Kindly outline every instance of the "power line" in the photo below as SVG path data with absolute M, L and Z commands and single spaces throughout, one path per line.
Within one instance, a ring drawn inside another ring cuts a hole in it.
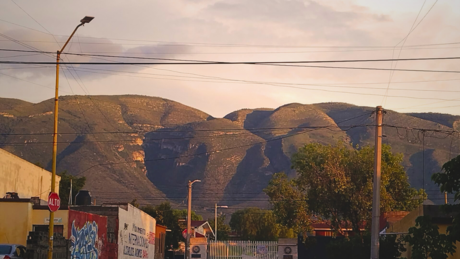
M 194 139 L 217 138 L 235 138 L 243 136 L 251 136 L 258 137 L 255 132 L 248 131 L 236 134 L 216 135 L 199 136 L 179 137 L 171 137 L 149 138 L 145 138 L 142 140 L 142 144 L 151 143 L 161 140 L 185 140 Z M 123 143 L 127 142 L 132 143 L 136 141 L 136 137 L 131 139 L 104 140 L 93 140 L 71 141 L 58 141 L 57 143 L 63 144 L 76 145 L 88 143 Z M 24 142 L 6 142 L 1 144 L 8 146 L 19 146 L 39 144 L 49 144 L 54 142 L 46 141 L 30 141 Z M 338 126 L 328 126 L 326 127 L 322 127 L 308 128 L 313 130 L 326 129 L 336 131 L 343 131 L 339 129 L 332 129 Z M 11 134 L 0 134 L 6 136 Z M 276 134 L 274 131 L 269 133 Z M 154 132 L 157 133 L 162 133 L 160 132 Z
M 351 118 L 343 121 L 337 122 L 336 125 L 308 126 L 277 127 L 264 127 L 242 128 L 229 128 L 207 129 L 193 129 L 187 130 L 179 129 L 181 130 L 167 129 L 159 129 L 152 133 L 183 133 L 206 132 L 219 132 L 223 131 L 228 132 L 242 132 L 240 131 L 258 132 L 278 130 L 310 129 L 325 129 L 338 126 L 342 123 L 361 117 L 364 115 L 359 115 L 361 116 Z M 448 134 L 460 133 L 459 131 L 453 130 L 445 130 L 437 129 L 421 128 L 400 126 L 388 124 L 383 124 L 382 126 L 386 127 L 403 129 L 410 130 L 415 130 L 429 132 L 445 133 Z M 105 134 L 143 134 L 139 131 L 108 131 L 106 132 L 60 132 L 59 135 L 82 135 Z M 53 134 L 50 132 L 42 132 L 38 133 L 0 133 L 0 135 L 17 136 L 26 136 L 49 135 Z M 171 125 L 171 127 L 177 127 L 182 128 L 180 125 Z M 236 134 L 228 134 L 230 137 Z M 156 140 L 163 139 L 160 138 Z
M 192 64 L 200 63 L 211 64 L 293 64 L 300 63 L 298 64 L 319 63 L 342 63 L 377 62 L 382 62 L 405 61 L 417 61 L 450 60 L 456 60 L 460 59 L 460 57 L 437 57 L 415 58 L 408 58 L 374 59 L 365 59 L 361 60 L 357 59 L 343 60 L 318 60 L 296 61 L 248 61 L 230 62 L 220 61 L 198 60 L 179 59 L 165 58 L 149 57 L 127 56 L 100 55 L 98 54 L 71 53 L 62 53 L 68 55 L 84 56 L 97 57 L 122 58 L 131 59 L 154 60 L 166 60 L 177 61 L 194 62 Z M 37 50 L 32 51 L 13 49 L 6 49 L 2 48 L 0 51 L 25 52 L 39 53 L 50 54 L 54 54 L 54 52 L 50 52 Z M 98 64 L 98 61 L 93 63 Z
M 309 91 L 318 91 L 358 95 L 371 96 L 384 96 L 394 98 L 419 99 L 448 101 L 460 101 L 457 99 L 450 99 L 426 97 L 391 95 L 387 95 L 372 93 L 353 92 L 312 88 L 299 87 L 296 85 L 305 85 L 318 86 L 330 88 L 347 88 L 352 89 L 375 90 L 383 90 L 387 88 L 371 87 L 373 88 L 342 85 L 329 85 L 311 84 L 293 83 L 271 82 L 244 80 L 221 78 L 217 78 L 214 80 L 224 80 L 222 81 L 193 80 L 183 79 L 165 78 L 151 77 L 133 76 L 131 77 L 164 80 L 191 82 L 220 83 L 234 83 L 255 84 L 268 85 L 277 87 L 290 88 Z M 403 88 L 401 89 L 394 89 L 392 90 L 421 92 L 446 92 L 451 93 L 460 92 L 459 90 L 441 90 L 419 89 L 413 89 Z M 120 71 L 116 74 L 114 70 L 88 69 L 77 69 L 73 68 L 73 70 L 99 74 L 104 74 L 103 72 L 97 72 L 92 70 L 108 71 L 112 71 L 115 73 L 105 73 L 105 74 L 118 75 L 118 73 L 139 74 L 132 72 Z M 34 84 L 37 84 L 17 77 L 9 76 L 11 77 Z M 174 77 L 174 75 L 161 75 L 164 76 L 169 76 Z M 150 73 L 140 73 L 143 74 L 152 74 Z
M 336 84 L 338 85 L 322 84 L 292 83 L 276 82 L 262 81 L 225 79 L 225 78 L 220 79 L 208 80 L 194 80 L 196 79 L 200 79 L 200 77 L 192 77 L 172 75 L 163 74 L 145 73 L 132 72 L 111 70 L 103 69 L 89 69 L 77 68 L 73 70 L 89 73 L 102 74 L 116 75 L 123 74 L 136 74 L 129 77 L 144 78 L 166 80 L 189 82 L 219 83 L 248 84 L 263 84 L 275 86 L 279 87 L 283 87 L 283 85 L 287 85 L 285 87 L 300 85 L 304 86 L 318 86 L 330 88 L 348 88 L 352 89 L 375 90 L 384 90 L 387 88 L 381 87 L 362 87 L 346 85 Z M 442 90 L 420 89 L 399 88 L 397 89 L 393 89 L 391 90 L 404 91 L 427 92 L 460 92 L 460 90 Z M 137 74 L 144 74 L 158 76 L 174 77 L 185 78 L 190 78 L 193 80 L 187 79 L 165 78 L 160 77 L 140 76 Z M 295 87 L 296 89 L 311 90 L 316 90 L 321 91 L 321 89 L 316 89 Z M 100 72 L 98 71 L 106 71 L 109 73 Z
M 364 49 L 346 48 L 343 50 L 338 49 L 328 50 L 315 50 L 293 51 L 244 51 L 234 52 L 236 51 L 228 52 L 181 52 L 173 51 L 167 52 L 161 51 L 136 53 L 132 52 L 129 52 L 133 54 L 145 55 L 149 54 L 162 55 L 175 55 L 179 54 L 184 55 L 230 55 L 253 54 L 288 54 L 311 53 L 332 53 L 347 52 L 345 53 L 354 52 L 365 52 L 388 51 L 393 51 L 394 48 L 388 48 L 372 48 Z M 428 50 L 441 50 L 458 49 L 460 48 L 455 46 L 453 47 L 411 47 L 403 48 L 407 51 Z M 96 52 L 86 51 L 87 54 L 96 53 L 102 54 L 103 53 L 120 53 L 120 51 L 98 51 Z M 79 44 L 88 45 L 94 45 L 96 44 L 109 45 L 113 43 L 95 43 L 83 42 Z M 22 42 L 28 42 L 55 43 L 52 41 L 34 41 L 26 40 Z M 161 47 L 174 47 L 176 46 L 163 45 Z M 133 45 L 131 44 L 121 44 L 124 45 Z M 142 44 L 134 44 L 137 45 L 144 45 Z M 1 41 L 7 41 L 5 40 L 0 40 Z
M 426 132 L 440 133 L 449 134 L 453 134 L 460 133 L 459 131 L 453 130 L 432 129 L 426 128 L 408 127 L 392 125 L 388 124 L 382 124 L 383 127 L 395 128 L 400 129 L 410 130 L 414 130 Z
M 364 70 L 387 71 L 396 70 L 394 71 L 415 72 L 443 73 L 460 73 L 460 71 L 452 70 L 434 70 L 400 69 L 391 69 L 371 67 L 349 67 L 327 66 L 299 65 L 289 63 L 307 63 L 303 61 L 293 61 L 291 62 L 205 62 L 174 62 L 170 63 L 162 62 L 60 62 L 60 64 L 65 65 L 256 65 L 275 66 L 292 67 L 315 68 L 338 69 Z M 57 62 L 31 61 L 0 61 L 0 64 L 22 64 L 45 65 L 53 65 Z
M 193 154 L 191 155 L 187 155 L 171 157 L 152 159 L 144 159 L 144 163 L 147 162 L 163 161 L 165 160 L 178 159 L 187 157 L 191 157 L 205 155 L 209 155 L 225 151 L 257 145 L 262 144 L 269 142 L 283 139 L 291 137 L 296 135 L 308 133 L 310 131 L 301 131 L 276 137 L 270 139 L 266 139 L 262 141 L 245 145 L 226 148 L 218 150 L 214 150 L 198 153 Z M 97 166 L 111 165 L 118 164 L 124 164 L 127 162 L 112 162 L 110 163 L 106 163 L 94 165 L 82 171 L 80 174 L 85 172 Z M 348 126 L 348 130 L 357 127 L 365 127 L 370 125 L 351 125 L 353 126 Z M 367 113 L 363 114 L 355 117 L 358 118 L 370 114 L 366 112 Z M 136 161 L 132 161 L 127 163 L 132 163 Z M 343 129 L 342 129 L 342 131 L 348 131 Z M 312 129 L 312 131 L 317 129 Z
M 393 71 L 414 72 L 421 72 L 440 73 L 460 73 L 460 71 L 450 70 L 428 70 L 406 69 L 389 69 L 385 68 L 365 67 L 349 67 L 327 66 L 317 66 L 309 65 L 277 64 L 253 64 L 256 65 L 263 65 L 274 66 L 295 67 L 316 68 L 320 68 L 341 69 L 362 70 L 366 70 L 387 71 Z M 0 63 L 1 65 L 1 60 Z
M 399 58 L 403 48 L 409 36 L 413 30 L 415 24 L 426 2 L 426 0 L 425 0 L 422 5 L 409 31 L 405 38 L 404 38 L 397 58 Z M 384 98 L 383 97 L 382 104 L 384 105 L 386 100 L 386 96 L 390 87 L 391 81 L 394 74 L 394 71 L 391 71 L 390 74 L 388 83 Z M 390 67 L 393 68 L 393 63 L 392 61 Z M 397 67 L 397 63 L 396 61 L 394 69 L 395 68 Z M 393 48 L 392 58 L 393 58 L 394 50 Z M 399 45 L 400 41 L 395 47 Z

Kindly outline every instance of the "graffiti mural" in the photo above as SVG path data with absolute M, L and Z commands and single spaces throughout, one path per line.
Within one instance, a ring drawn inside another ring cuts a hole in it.
M 70 250 L 72 259 L 98 259 L 100 252 L 102 244 L 99 243 L 98 236 L 98 226 L 95 221 L 91 222 L 86 222 L 82 228 L 78 229 L 75 225 L 75 219 L 72 223 L 70 242 L 71 240 L 71 246 Z
M 69 210 L 69 234 L 71 259 L 105 259 L 112 258 L 117 255 L 109 250 L 110 245 L 107 240 L 107 217 L 88 213 L 79 211 Z

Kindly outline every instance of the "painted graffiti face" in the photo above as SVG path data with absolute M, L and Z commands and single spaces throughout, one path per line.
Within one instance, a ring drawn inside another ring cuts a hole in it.
M 98 259 L 100 253 L 100 249 L 98 243 L 98 226 L 95 221 L 91 222 L 86 222 L 84 226 L 79 230 L 75 225 L 75 219 L 72 223 L 71 234 L 70 241 L 71 239 L 71 245 L 70 249 L 71 255 L 71 259 Z

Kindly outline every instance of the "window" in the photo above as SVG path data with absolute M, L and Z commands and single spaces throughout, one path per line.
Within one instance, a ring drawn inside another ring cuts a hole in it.
M 11 252 L 12 246 L 10 245 L 0 245 L 0 255 L 10 254 Z

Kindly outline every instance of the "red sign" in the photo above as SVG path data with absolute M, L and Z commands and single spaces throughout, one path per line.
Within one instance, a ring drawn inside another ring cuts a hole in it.
M 58 194 L 53 192 L 49 194 L 48 200 L 48 204 L 49 210 L 53 212 L 57 211 L 60 207 L 60 199 Z
M 184 238 L 185 240 L 187 237 L 187 229 L 186 229 L 182 231 L 182 235 Z

